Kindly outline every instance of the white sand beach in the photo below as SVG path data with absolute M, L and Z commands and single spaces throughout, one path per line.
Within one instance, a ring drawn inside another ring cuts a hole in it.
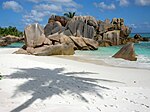
M 0 75 L 3 75 L 2 80 L 0 80 L 0 112 L 150 112 L 150 70 L 143 69 L 114 67 L 103 65 L 99 65 L 91 63 L 80 62 L 78 61 L 61 58 L 54 56 L 36 56 L 16 54 L 11 53 L 18 49 L 6 48 L 0 48 Z

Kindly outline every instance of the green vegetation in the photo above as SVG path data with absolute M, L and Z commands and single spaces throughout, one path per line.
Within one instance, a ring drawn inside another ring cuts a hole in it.
M 19 29 L 18 31 L 16 27 L 9 26 L 8 28 L 1 28 L 0 26 L 0 37 L 3 36 L 11 35 L 19 37 L 23 36 L 23 32 L 20 32 Z
M 64 13 L 64 17 L 65 16 L 69 18 L 73 18 L 75 16 L 75 12 L 67 12 L 69 13 Z

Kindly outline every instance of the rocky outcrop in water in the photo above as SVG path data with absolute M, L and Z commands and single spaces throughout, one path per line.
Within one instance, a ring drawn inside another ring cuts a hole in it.
M 64 17 L 56 16 L 52 16 L 49 20 L 48 24 L 46 26 L 44 31 L 46 36 L 54 34 L 55 33 L 61 33 L 64 35 L 78 37 L 93 39 L 99 42 L 99 46 L 111 46 L 125 44 L 129 42 L 130 42 L 130 38 L 129 40 L 128 37 L 131 32 L 131 28 L 130 28 L 124 24 L 124 19 L 122 18 L 113 18 L 111 22 L 108 18 L 104 21 L 99 20 L 97 21 L 94 17 L 90 16 L 75 16 L 71 19 L 70 17 L 69 19 Z M 61 25 L 60 27 L 60 25 L 56 28 L 51 25 L 51 27 L 49 27 L 51 22 L 54 24 L 59 21 Z M 131 42 L 134 42 L 134 39 L 133 41 L 131 38 Z M 53 32 L 54 30 L 54 33 Z M 136 42 L 136 39 L 135 41 Z
M 122 58 L 126 60 L 135 61 L 137 60 L 134 48 L 134 44 L 132 43 L 130 43 L 125 45 L 114 55 L 112 56 L 115 58 Z
M 134 37 L 135 40 L 140 41 L 150 41 L 150 39 L 147 37 L 142 37 L 141 35 L 137 34 L 135 34 Z
M 24 38 L 22 37 L 18 37 L 10 35 L 6 35 L 8 36 L 2 37 L 0 39 L 0 46 L 6 46 L 12 44 L 10 43 L 20 42 L 24 40 Z
M 129 35 L 131 32 L 131 28 L 128 27 L 124 25 L 124 19 L 120 18 L 113 18 L 111 22 L 110 21 L 109 19 L 106 19 L 104 22 L 99 20 L 98 22 L 97 35 L 96 34 L 95 39 L 99 42 L 100 46 L 107 46 L 120 45 L 124 43 L 121 41 L 127 41 L 127 39 Z

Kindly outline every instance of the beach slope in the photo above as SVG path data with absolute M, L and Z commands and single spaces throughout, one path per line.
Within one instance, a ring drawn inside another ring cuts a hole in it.
M 17 50 L 16 48 L 12 50 L 11 48 L 0 48 L 0 75 L 3 75 L 2 80 L 0 80 L 0 108 L 1 112 L 150 112 L 150 70 L 131 68 L 112 67 L 110 66 L 98 65 L 90 63 L 78 62 L 78 61 L 61 58 L 53 56 L 36 56 L 16 54 L 12 54 L 13 51 Z

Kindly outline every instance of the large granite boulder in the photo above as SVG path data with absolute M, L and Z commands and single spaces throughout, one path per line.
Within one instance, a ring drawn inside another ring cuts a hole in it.
M 29 55 L 31 53 L 27 52 L 25 44 L 24 46 L 23 44 L 22 48 L 19 49 L 12 54 L 28 54 Z
M 114 30 L 121 30 L 121 26 L 124 26 L 124 19 L 122 18 L 113 18 L 111 23 L 112 23 Z
M 38 48 L 34 48 L 32 53 L 35 55 L 44 56 L 59 55 L 73 55 L 74 53 L 74 49 L 72 45 L 70 44 L 66 45 L 68 44 L 56 44 L 58 45 L 45 46 L 47 45 Z
M 83 39 L 85 43 L 89 48 L 91 50 L 97 50 L 99 46 L 99 43 L 96 41 L 92 39 L 87 38 L 83 38 Z
M 115 58 L 122 58 L 126 60 L 135 61 L 137 60 L 136 55 L 134 49 L 134 44 L 132 43 L 128 43 L 130 44 L 127 44 L 120 49 L 115 55 L 112 56 Z
M 131 28 L 130 28 L 127 26 L 121 26 L 120 35 L 120 37 L 125 38 L 127 38 L 131 32 Z
M 70 36 L 70 38 L 73 42 L 75 45 L 78 51 L 79 50 L 84 50 L 88 48 L 88 47 L 84 41 L 82 37 L 78 37 Z
M 56 33 L 55 34 L 47 36 L 48 39 L 51 40 L 53 45 L 55 45 L 55 42 L 60 42 L 60 34 Z
M 135 34 L 134 37 L 134 39 L 137 39 L 139 40 L 143 37 L 141 35 L 137 34 Z
M 104 47 L 112 46 L 112 42 L 108 40 L 100 40 L 98 41 L 99 45 L 99 46 Z
M 73 21 L 80 20 L 87 24 L 91 26 L 96 27 L 98 26 L 96 19 L 92 16 L 74 16 L 72 19 Z
M 72 44 L 68 43 L 66 43 L 60 44 L 60 34 L 59 36 L 58 35 L 54 34 L 56 35 L 50 35 L 46 38 L 44 34 L 44 32 L 42 28 L 39 24 L 34 24 L 27 26 L 25 30 L 25 45 L 17 51 L 13 53 L 21 54 L 25 54 L 38 55 L 44 56 L 55 55 L 73 55 L 74 53 L 74 46 Z M 57 39 L 54 39 L 57 37 L 55 36 L 58 36 L 58 38 L 58 42 Z M 56 45 L 56 42 L 55 43 L 53 42 L 56 41 L 57 41 L 57 43 Z
M 82 37 L 68 36 L 64 35 L 63 33 L 59 34 L 60 33 L 54 33 L 56 34 L 51 35 L 50 34 L 47 38 L 52 41 L 53 46 L 54 45 L 61 44 L 71 44 L 73 45 L 75 50 L 94 50 L 98 49 L 98 42 L 92 39 Z
M 112 31 L 113 29 L 113 25 L 111 24 L 109 19 L 106 19 L 104 22 L 99 20 L 97 23 L 98 23 L 97 33 L 98 31 L 99 33 L 100 34 L 104 33 L 108 31 Z
M 71 36 L 81 37 L 92 38 L 90 39 L 94 38 L 95 32 L 94 26 L 91 26 L 86 23 L 81 19 L 77 19 L 77 20 L 73 18 L 73 19 L 68 22 L 66 26 L 66 28 L 63 34 L 66 34 L 68 36 L 72 35 Z M 67 34 L 66 32 L 67 29 Z
M 76 47 L 75 44 L 70 37 L 71 36 L 68 36 L 61 34 L 59 35 L 60 39 L 59 40 L 60 44 L 72 44 L 75 50 L 76 49 L 78 48 Z
M 111 45 L 120 45 L 120 31 L 116 30 L 112 31 L 109 31 L 103 34 L 103 40 L 106 41 L 110 41 L 111 43 Z
M 46 37 L 49 35 L 55 34 L 55 33 L 63 31 L 62 30 L 62 26 L 60 22 L 58 21 L 53 21 L 55 22 L 51 22 L 46 25 L 44 29 L 44 33 Z
M 0 38 L 0 46 L 7 46 L 8 44 L 6 41 L 6 40 Z
M 25 45 L 29 47 L 32 47 L 41 46 L 44 42 L 46 38 L 44 34 L 44 30 L 43 29 L 40 25 L 36 23 L 37 24 L 33 24 L 26 27 L 24 32 L 25 34 Z
M 114 30 L 120 30 L 120 37 L 125 38 L 127 38 L 131 32 L 131 28 L 129 28 L 129 27 L 124 25 L 124 19 L 122 18 L 113 18 L 111 23 L 113 27 Z
M 61 24 L 61 25 L 65 27 L 68 21 L 69 21 L 66 17 L 62 16 L 53 15 L 49 18 L 48 23 L 50 23 L 55 21 L 59 21 Z

